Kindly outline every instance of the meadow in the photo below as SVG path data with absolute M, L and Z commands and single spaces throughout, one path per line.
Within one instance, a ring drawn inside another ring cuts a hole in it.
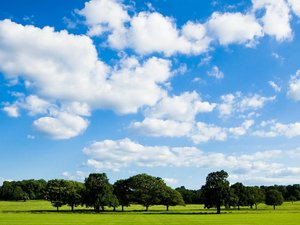
M 214 214 L 215 210 L 208 210 L 203 208 L 203 205 L 193 205 L 170 207 L 170 211 L 166 212 L 164 206 L 156 206 L 150 207 L 147 213 L 142 206 L 136 205 L 126 208 L 124 212 L 118 212 L 121 208 L 117 208 L 117 213 L 108 208 L 105 212 L 95 213 L 91 210 L 84 207 L 77 207 L 74 213 L 70 212 L 70 208 L 64 205 L 58 213 L 50 203 L 46 201 L 7 202 L 0 201 L 0 225 L 103 225 L 193 225 L 269 225 L 300 225 L 300 202 L 291 203 L 287 202 L 273 210 L 272 207 L 260 204 L 258 209 L 241 208 L 241 210 L 234 209 L 228 210 L 223 209 L 221 215 Z

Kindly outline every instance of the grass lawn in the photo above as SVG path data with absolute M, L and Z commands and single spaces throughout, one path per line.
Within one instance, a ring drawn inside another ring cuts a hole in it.
M 52 207 L 49 202 L 43 201 L 28 201 L 26 202 L 0 202 L 0 225 L 77 225 L 141 225 L 214 225 L 278 225 L 300 225 L 300 202 L 290 203 L 285 203 L 274 211 L 271 207 L 260 204 L 258 210 L 253 209 L 243 208 L 240 211 L 236 210 L 224 210 L 222 215 L 211 214 L 215 210 L 206 210 L 200 205 L 191 205 L 174 207 L 170 207 L 170 211 L 166 213 L 165 208 L 161 206 L 150 207 L 149 212 L 144 212 L 142 207 L 137 205 L 127 208 L 125 213 L 108 211 L 103 213 L 96 214 L 91 211 L 81 207 L 77 208 L 75 213 L 71 213 L 68 207 L 63 207 L 59 213 L 55 212 L 55 208 Z

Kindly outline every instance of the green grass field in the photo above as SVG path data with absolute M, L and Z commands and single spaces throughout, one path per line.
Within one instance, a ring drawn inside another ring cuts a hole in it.
M 0 225 L 101 225 L 178 225 L 236 225 L 300 225 L 300 202 L 290 203 L 285 203 L 274 211 L 271 207 L 260 204 L 258 210 L 253 209 L 243 208 L 240 211 L 236 210 L 224 210 L 221 215 L 211 214 L 215 211 L 203 209 L 203 205 L 191 205 L 174 207 L 170 207 L 170 211 L 166 212 L 164 206 L 152 206 L 148 212 L 144 212 L 142 207 L 137 205 L 126 208 L 126 212 L 113 212 L 108 210 L 103 213 L 96 214 L 91 210 L 79 206 L 74 213 L 70 212 L 68 207 L 62 207 L 60 212 L 57 213 L 50 203 L 45 201 L 28 201 L 26 202 L 0 202 Z

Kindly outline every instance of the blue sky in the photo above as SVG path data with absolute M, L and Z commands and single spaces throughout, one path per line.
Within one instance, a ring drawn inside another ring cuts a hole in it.
M 300 3 L 296 0 L 194 1 L 190 0 L 138 1 L 104 0 L 76 1 L 30 1 L 5 0 L 0 2 L 0 144 L 0 182 L 7 180 L 60 178 L 82 180 L 91 172 L 106 172 L 112 182 L 139 173 L 147 173 L 164 178 L 167 183 L 174 187 L 184 185 L 190 188 L 200 188 L 209 172 L 224 169 L 230 174 L 229 179 L 232 183 L 239 181 L 248 185 L 300 183 L 300 138 L 300 64 L 299 60 L 300 44 Z

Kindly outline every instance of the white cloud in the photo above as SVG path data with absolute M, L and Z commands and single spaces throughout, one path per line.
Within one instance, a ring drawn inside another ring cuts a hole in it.
M 285 60 L 284 57 L 275 52 L 272 52 L 271 56 L 276 59 L 280 61 L 281 63 Z
M 17 105 L 13 104 L 12 105 L 8 105 L 2 108 L 3 111 L 6 112 L 9 117 L 13 117 L 16 118 L 20 116 L 19 109 Z
M 221 117 L 227 117 L 232 115 L 235 113 L 243 113 L 246 111 L 255 111 L 261 109 L 265 106 L 266 103 L 274 101 L 276 98 L 276 96 L 267 97 L 261 96 L 257 94 L 254 94 L 246 96 L 242 95 L 242 93 L 238 92 L 234 94 L 230 94 L 222 95 L 221 98 L 221 102 L 217 107 L 219 111 Z
M 30 95 L 26 97 L 25 98 L 23 94 L 21 94 L 15 97 L 19 98 L 13 103 L 3 108 L 3 110 L 7 112 L 9 116 L 14 117 L 19 117 L 20 115 L 20 110 L 23 109 L 27 110 L 30 116 L 34 116 L 40 114 L 46 114 L 50 108 L 54 106 L 47 101 L 38 97 L 39 96 L 34 95 Z
M 174 178 L 162 178 L 166 183 L 168 185 L 173 186 L 177 184 L 178 182 L 178 180 Z
M 118 0 L 92 0 L 85 3 L 85 7 L 81 10 L 76 11 L 78 14 L 85 17 L 86 23 L 89 27 L 88 35 L 92 36 L 98 36 L 105 32 L 113 32 L 119 33 L 125 31 L 124 23 L 128 22 L 130 18 L 128 14 L 124 5 Z
M 224 116 L 228 116 L 232 114 L 234 110 L 235 99 L 236 99 L 235 95 L 231 94 L 229 94 L 221 96 L 222 103 L 218 105 L 218 108 L 222 117 Z
M 239 106 L 241 111 L 243 111 L 251 109 L 255 110 L 263 108 L 266 103 L 266 102 L 273 101 L 276 99 L 276 96 L 268 97 L 263 97 L 256 94 L 255 95 L 248 97 L 243 98 L 241 101 Z
M 36 88 L 39 94 L 51 98 L 59 98 L 65 100 L 72 100 L 75 98 L 80 101 L 84 101 L 90 99 L 92 94 L 97 93 L 95 89 L 104 79 L 108 69 L 103 63 L 99 61 L 96 50 L 90 38 L 83 36 L 69 34 L 65 31 L 55 32 L 53 28 L 45 27 L 42 29 L 29 25 L 25 26 L 17 24 L 9 20 L 0 21 L 0 44 L 2 47 L 0 51 L 0 70 L 4 73 L 7 78 L 14 78 L 19 76 L 29 83 L 31 88 Z
M 74 180 L 81 181 L 81 182 L 84 181 L 84 180 L 88 175 L 89 174 L 81 171 L 76 171 L 75 173 L 71 173 L 67 171 L 63 172 L 62 174 L 66 179 L 70 180 Z
M 286 124 L 280 123 L 273 120 L 271 121 L 267 121 L 261 124 L 262 130 L 257 130 L 254 132 L 253 133 L 254 136 L 263 137 L 273 137 L 284 136 L 290 138 L 300 136 L 300 123 L 298 122 Z
M 208 76 L 209 76 L 213 77 L 217 79 L 221 79 L 224 78 L 224 74 L 217 66 L 213 66 L 211 70 L 212 71 L 209 71 L 207 72 Z
M 228 129 L 228 132 L 232 134 L 236 137 L 240 136 L 245 135 L 249 128 L 254 124 L 254 120 L 247 120 L 243 122 L 243 124 L 239 127 L 233 127 Z
M 216 40 L 218 40 L 221 45 L 227 45 L 236 43 L 239 44 L 245 44 L 251 46 L 255 43 L 256 39 L 263 36 L 262 28 L 256 20 L 254 16 L 249 14 L 233 13 L 226 13 L 222 14 L 215 11 L 207 22 L 207 26 L 210 33 Z
M 300 99 L 300 70 L 298 70 L 295 75 L 292 75 L 289 82 L 289 86 L 287 94 L 288 97 L 294 100 L 299 101 Z
M 275 150 L 254 152 L 249 154 L 237 154 L 235 153 L 227 154 L 216 152 L 204 152 L 197 148 L 193 147 L 179 147 L 157 146 L 145 146 L 126 138 L 119 140 L 107 140 L 96 142 L 83 149 L 84 154 L 88 157 L 87 161 L 87 165 L 102 171 L 106 169 L 116 171 L 133 166 L 144 167 L 192 167 L 216 169 L 219 168 L 226 169 L 230 175 L 230 181 L 246 181 L 246 183 L 255 182 L 262 184 L 278 182 L 279 183 L 292 183 L 290 178 L 295 178 L 299 179 L 300 168 L 282 163 L 278 162 L 284 157 L 291 157 L 292 151 Z M 177 182 L 173 178 L 167 182 Z M 261 178 L 266 178 L 265 181 Z
M 190 136 L 192 131 L 194 128 L 195 118 L 197 114 L 202 113 L 212 112 L 217 104 L 213 103 L 210 103 L 206 101 L 202 101 L 200 97 L 197 92 L 193 91 L 194 92 L 185 92 L 178 96 L 171 96 L 173 97 L 166 96 L 159 101 L 156 105 L 145 110 L 145 119 L 141 122 L 132 122 L 129 128 L 133 131 L 143 135 L 150 136 L 161 137 L 159 136 L 176 137 Z
M 183 122 L 171 120 L 166 120 L 151 118 L 146 118 L 141 122 L 132 122 L 129 128 L 133 131 L 138 133 L 142 135 L 158 137 L 180 137 L 189 135 L 193 127 L 193 123 L 187 122 Z
M 196 128 L 192 134 L 191 137 L 192 141 L 196 144 L 203 143 L 213 140 L 219 141 L 223 141 L 227 140 L 228 137 L 232 137 L 236 138 L 247 134 L 248 130 L 251 128 L 255 121 L 251 120 L 245 120 L 240 126 L 236 127 L 228 127 L 230 128 L 216 126 L 212 124 L 207 124 L 203 122 L 199 122 L 196 124 Z
M 299 17 L 300 17 L 300 2 L 297 0 L 288 0 L 288 2 L 292 9 L 295 14 Z
M 7 179 L 5 179 L 1 177 L 0 178 L 0 186 L 4 185 L 3 184 L 3 182 Z
M 194 143 L 198 144 L 207 142 L 211 140 L 223 141 L 227 139 L 227 133 L 225 129 L 221 128 L 211 124 L 207 124 L 203 122 L 198 122 L 197 125 L 197 130 L 191 137 Z
M 136 113 L 139 108 L 143 106 L 152 106 L 161 98 L 166 95 L 166 91 L 159 85 L 166 82 L 171 77 L 172 73 L 170 70 L 171 65 L 170 61 L 153 57 L 149 59 L 142 64 L 139 63 L 136 58 L 131 57 L 123 60 L 120 65 L 121 68 L 114 69 L 110 78 L 106 84 L 106 89 L 102 88 L 102 92 L 98 99 L 96 99 L 97 103 L 103 108 L 109 108 L 119 113 Z
M 281 87 L 277 85 L 274 81 L 269 81 L 268 84 L 273 88 L 275 92 L 280 92 L 281 91 Z
M 131 47 L 137 52 L 141 54 L 148 54 L 154 52 L 159 52 L 169 56 L 177 53 L 188 54 L 200 54 L 208 50 L 210 39 L 206 35 L 206 30 L 204 26 L 205 25 L 188 22 L 183 26 L 181 31 L 176 28 L 176 24 L 172 18 L 163 16 L 163 15 L 156 12 L 150 13 L 146 12 L 142 12 L 133 17 L 130 23 L 130 27 L 124 37 L 127 38 L 127 47 Z
M 289 8 L 285 0 L 252 0 L 253 5 L 253 9 L 254 11 L 265 10 L 265 12 L 261 20 L 263 24 L 263 28 L 264 32 L 265 33 L 276 38 L 277 41 L 281 41 L 292 38 L 292 30 L 290 26 L 290 18 L 291 20 L 290 12 Z
M 56 102 L 50 106 L 74 115 L 78 122 L 84 120 L 77 116 L 90 116 L 91 110 L 102 109 L 110 109 L 120 114 L 135 113 L 143 106 L 152 106 L 166 94 L 163 84 L 172 76 L 170 61 L 153 57 L 140 62 L 135 57 L 125 57 L 112 68 L 99 61 L 96 49 L 90 37 L 69 34 L 65 31 L 56 32 L 53 28 L 47 27 L 41 29 L 30 25 L 26 26 L 20 25 L 8 20 L 0 21 L 0 47 L 0 71 L 4 73 L 5 77 L 10 80 L 20 77 L 24 80 L 28 90 L 36 93 L 14 103 L 3 108 L 10 116 L 19 116 L 19 107 L 26 110 L 32 115 L 43 114 L 51 114 L 48 108 L 49 102 Z M 46 117 L 39 121 L 55 123 L 60 123 L 57 118 Z M 85 126 L 77 130 L 73 133 L 79 133 Z
M 163 98 L 154 106 L 145 111 L 147 117 L 164 119 L 170 119 L 180 121 L 185 121 L 189 122 L 194 121 L 195 117 L 198 113 L 204 113 L 213 111 L 216 105 L 215 103 L 210 103 L 206 101 L 202 101 L 200 97 L 197 92 L 193 91 L 194 92 L 185 92 L 178 96 L 173 96 L 171 97 L 167 96 Z
M 89 122 L 81 117 L 76 115 L 71 114 L 64 112 L 60 112 L 56 115 L 51 117 L 50 116 L 44 117 L 38 119 L 33 122 L 34 127 L 39 131 L 54 139 L 68 139 L 76 136 L 82 133 L 86 130 L 87 127 Z

